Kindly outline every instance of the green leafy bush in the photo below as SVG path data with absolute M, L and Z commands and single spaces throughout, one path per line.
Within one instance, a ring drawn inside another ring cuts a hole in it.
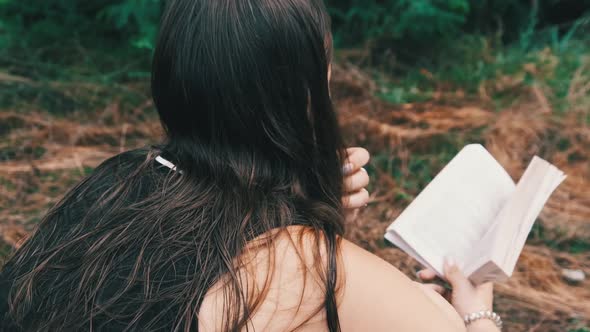
M 530 22 L 531 10 L 530 1 L 493 0 L 325 0 L 333 17 L 336 43 L 340 45 L 351 46 L 362 44 L 366 41 L 393 40 L 402 41 L 412 44 L 418 43 L 431 44 L 433 40 L 453 38 L 460 32 L 481 32 L 485 33 L 502 28 L 508 34 L 518 33 Z M 69 38 L 75 38 L 79 40 L 92 40 L 106 36 L 111 41 L 125 42 L 141 48 L 151 48 L 156 34 L 158 23 L 164 0 L 0 0 L 0 33 L 0 46 L 16 45 L 35 47 Z
M 434 38 L 447 37 L 456 34 L 466 22 L 470 7 L 469 0 L 390 0 L 386 1 L 372 0 L 328 0 L 328 4 L 332 15 L 336 32 L 335 36 L 338 44 L 352 44 L 369 39 L 395 39 L 430 40 Z
M 413 68 L 433 71 L 436 82 L 451 81 L 477 90 L 482 81 L 492 79 L 500 72 L 515 66 L 520 69 L 525 54 L 538 45 L 548 46 L 557 51 L 568 48 L 574 32 L 581 33 L 574 22 L 584 23 L 588 20 L 572 19 L 570 23 L 550 26 L 546 20 L 558 0 L 325 0 L 333 19 L 334 40 L 337 46 L 343 48 L 365 46 L 374 64 L 383 64 L 382 73 L 395 77 L 403 77 L 414 84 L 406 87 L 397 85 L 393 92 L 386 93 L 390 100 L 399 102 L 437 88 L 436 83 Z M 4 66 L 1 55 L 8 54 L 7 58 L 24 57 L 36 64 L 35 69 L 44 71 L 37 75 L 27 72 L 27 76 L 56 78 L 77 63 L 82 74 L 90 67 L 101 75 L 101 81 L 110 81 L 115 77 L 134 75 L 146 78 L 150 52 L 153 48 L 164 0 L 0 0 L 0 66 Z M 544 28 L 552 40 L 538 42 L 537 31 Z M 518 45 L 507 51 L 503 51 L 503 45 L 514 42 Z M 580 61 L 577 57 L 582 50 L 571 60 L 573 71 Z M 577 4 L 584 3 L 590 11 L 590 0 L 576 0 Z M 125 60 L 125 66 L 134 61 L 134 66 L 120 67 Z M 567 91 L 565 84 L 559 91 Z
M 141 48 L 151 48 L 156 34 L 159 19 L 163 4 L 162 0 L 39 0 L 0 0 L 0 28 L 6 38 L 0 41 L 0 46 L 27 47 L 42 47 L 58 43 L 68 42 L 74 39 L 83 42 L 107 42 L 124 44 L 129 43 Z
M 100 12 L 99 16 L 108 22 L 112 22 L 118 30 L 124 31 L 133 36 L 132 43 L 135 47 L 142 48 L 152 49 L 157 32 L 159 18 L 162 10 L 163 1 L 159 0 L 126 0 L 108 6 Z

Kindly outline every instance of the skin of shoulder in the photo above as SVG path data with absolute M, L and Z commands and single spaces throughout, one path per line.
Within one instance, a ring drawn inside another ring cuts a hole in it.
M 437 293 L 423 287 L 419 284 L 412 281 L 404 274 L 391 264 L 348 241 L 343 240 L 341 246 L 343 265 L 345 276 L 344 290 L 339 308 L 340 321 L 344 331 L 465 331 L 465 326 L 462 320 L 449 303 Z
M 338 268 L 338 311 L 342 331 L 431 331 L 444 332 L 466 331 L 463 322 L 451 306 L 439 295 L 414 283 L 395 267 L 374 255 L 342 238 Z M 315 266 L 326 267 L 326 251 L 321 243 L 318 248 L 314 232 L 304 227 L 294 226 L 282 231 L 272 232 L 272 249 L 256 244 L 252 246 L 253 250 L 246 250 L 239 272 L 240 279 L 249 291 L 249 295 L 261 296 L 262 300 L 251 317 L 249 329 L 256 331 L 327 331 L 323 306 L 324 290 L 321 274 Z M 207 293 L 199 312 L 199 331 L 217 331 L 222 329 L 224 306 L 224 284 L 223 279 Z M 314 249 L 319 248 L 319 257 Z

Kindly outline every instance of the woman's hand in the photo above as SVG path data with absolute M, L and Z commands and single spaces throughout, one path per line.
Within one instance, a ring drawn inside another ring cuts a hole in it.
M 369 177 L 366 171 L 363 167 L 367 164 L 370 158 L 369 152 L 363 148 L 347 148 L 348 158 L 343 166 L 344 182 L 344 197 L 342 198 L 342 202 L 345 209 L 354 210 L 366 206 L 369 201 L 369 193 L 365 188 L 369 183 Z
M 451 295 L 447 297 L 460 316 L 463 317 L 468 314 L 484 310 L 493 310 L 493 283 L 486 283 L 478 286 L 474 286 L 455 263 L 451 259 L 445 260 L 444 269 L 445 276 L 452 288 L 451 294 L 445 294 L 445 290 L 442 286 L 435 284 L 425 284 L 424 286 L 434 290 L 443 295 Z M 435 272 L 429 269 L 418 272 L 418 277 L 423 281 L 433 281 L 436 277 Z

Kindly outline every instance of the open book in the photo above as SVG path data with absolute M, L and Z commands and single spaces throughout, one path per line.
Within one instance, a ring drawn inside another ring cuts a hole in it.
M 451 256 L 473 283 L 478 284 L 488 281 L 503 281 L 511 276 L 529 233 L 537 217 L 552 193 L 566 177 L 558 168 L 535 156 L 516 186 L 508 174 L 483 146 L 475 144 L 466 146 L 432 181 L 387 229 L 385 238 L 414 258 L 426 267 L 433 269 L 439 276 L 443 276 L 444 256 Z

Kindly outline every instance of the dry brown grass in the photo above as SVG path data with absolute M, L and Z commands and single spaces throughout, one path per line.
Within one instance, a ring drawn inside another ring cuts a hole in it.
M 435 147 L 429 151 L 436 151 L 436 141 L 443 135 L 452 132 L 464 133 L 480 129 L 482 140 L 488 149 L 515 179 L 519 178 L 533 155 L 539 155 L 557 165 L 568 174 L 568 178 L 551 198 L 538 221 L 544 228 L 543 240 L 557 244 L 573 240 L 590 242 L 590 129 L 581 118 L 587 110 L 582 108 L 572 110 L 564 116 L 554 116 L 543 103 L 548 99 L 540 97 L 541 90 L 523 92 L 521 98 L 510 107 L 499 112 L 490 111 L 485 102 L 461 101 L 454 100 L 396 106 L 388 105 L 370 98 L 366 92 L 371 86 L 366 78 L 359 80 L 343 71 L 336 75 L 336 85 L 349 95 L 339 100 L 342 122 L 348 137 L 355 143 L 368 147 L 372 152 L 389 151 L 402 160 L 408 159 L 413 153 L 422 153 L 426 145 Z M 579 285 L 570 285 L 560 276 L 563 268 L 580 269 L 590 276 L 590 252 L 575 254 L 550 249 L 543 241 L 532 241 L 523 251 L 513 277 L 506 283 L 497 285 L 497 309 L 507 320 L 506 331 L 564 331 L 588 324 L 590 315 L 590 279 Z M 420 266 L 401 251 L 384 245 L 382 238 L 386 228 L 407 204 L 395 199 L 399 184 L 388 174 L 378 169 L 372 203 L 349 228 L 349 236 L 369 250 L 374 252 L 412 276 Z
M 365 145 L 373 154 L 388 154 L 400 160 L 403 173 L 408 178 L 414 176 L 407 166 L 407 161 L 415 155 L 437 152 L 442 139 L 452 133 L 460 138 L 454 144 L 466 143 L 475 136 L 482 141 L 514 178 L 519 178 L 532 155 L 537 154 L 556 164 L 568 174 L 568 179 L 557 191 L 545 208 L 539 221 L 544 231 L 542 239 L 537 238 L 526 246 L 513 277 L 508 283 L 497 285 L 497 310 L 505 316 L 507 331 L 565 331 L 590 324 L 590 279 L 579 285 L 570 285 L 561 278 L 561 268 L 581 269 L 590 276 L 590 252 L 575 254 L 548 248 L 547 243 L 565 244 L 573 240 L 590 241 L 590 130 L 581 117 L 587 115 L 587 108 L 575 109 L 563 116 L 554 116 L 540 89 L 524 92 L 518 102 L 501 112 L 490 111 L 486 100 L 442 99 L 433 102 L 392 106 L 374 99 L 370 93 L 378 87 L 362 72 L 350 64 L 335 67 L 334 78 L 334 95 L 341 114 L 342 124 L 349 143 Z M 138 115 L 152 106 L 147 100 L 136 107 L 124 110 L 117 101 L 90 115 L 73 114 L 65 118 L 52 116 L 45 112 L 20 112 L 10 109 L 0 109 L 0 156 L 10 156 L 0 163 L 0 242 L 9 247 L 16 247 L 44 213 L 71 186 L 102 160 L 122 150 L 154 143 L 162 133 L 155 117 Z M 400 200 L 398 194 L 402 192 L 411 196 L 417 193 L 404 187 L 385 170 L 376 165 L 371 203 L 348 228 L 348 236 L 362 246 L 389 261 L 412 277 L 419 265 L 399 250 L 386 245 L 382 239 L 385 229 L 407 204 L 407 200 Z M 579 101 L 587 97 L 588 84 L 578 77 L 569 98 Z

